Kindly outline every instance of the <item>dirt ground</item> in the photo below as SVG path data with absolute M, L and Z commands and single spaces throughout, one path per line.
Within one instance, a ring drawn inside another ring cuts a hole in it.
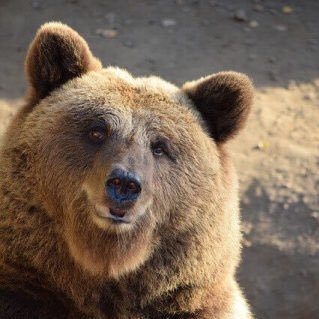
M 185 81 L 222 70 L 233 70 L 245 72 L 254 80 L 256 87 L 255 105 L 247 128 L 231 146 L 238 171 L 242 203 L 244 242 L 243 260 L 239 272 L 239 279 L 258 319 L 319 319 L 319 92 L 319 0 L 296 1 L 254 1 L 244 0 L 232 1 L 166 0 L 158 1 L 134 0 L 104 1 L 64 0 L 36 1 L 0 0 L 0 137 L 25 90 L 23 62 L 27 47 L 38 27 L 46 21 L 58 20 L 69 24 L 81 33 L 88 41 L 94 53 L 107 65 L 117 65 L 126 68 L 135 75 L 155 74 L 180 85 Z

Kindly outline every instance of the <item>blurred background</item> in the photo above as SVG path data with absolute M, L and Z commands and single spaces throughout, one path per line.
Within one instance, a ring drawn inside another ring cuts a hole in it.
M 243 259 L 237 276 L 258 319 L 319 319 L 319 120 L 319 0 L 298 1 L 222 0 L 213 1 L 187 0 L 119 0 L 115 1 L 81 0 L 0 0 L 0 138 L 9 120 L 16 110 L 26 89 L 23 67 L 26 50 L 36 31 L 42 23 L 53 20 L 65 22 L 77 30 L 88 42 L 94 54 L 100 58 L 105 66 L 116 65 L 127 69 L 134 75 L 156 74 L 180 86 L 185 81 L 223 70 L 233 70 L 247 73 L 253 80 L 256 86 L 255 104 L 247 128 L 231 145 L 240 181 L 241 203 L 243 219 L 244 244 Z

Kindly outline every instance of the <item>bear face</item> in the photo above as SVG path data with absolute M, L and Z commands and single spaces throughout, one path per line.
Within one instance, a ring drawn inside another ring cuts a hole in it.
M 167 224 L 176 231 L 182 231 L 196 222 L 199 213 L 201 222 L 206 218 L 205 205 L 198 203 L 195 199 L 199 193 L 210 196 L 210 189 L 218 187 L 220 166 L 217 147 L 200 124 L 199 115 L 192 109 L 190 103 L 180 90 L 164 83 L 158 79 L 134 79 L 128 74 L 121 70 L 110 68 L 76 78 L 53 93 L 39 103 L 25 119 L 18 140 L 28 140 L 27 149 L 23 152 L 37 164 L 31 166 L 31 174 L 39 180 L 34 189 L 36 200 L 44 206 L 47 213 L 65 228 L 66 241 L 75 259 L 90 271 L 109 274 L 115 276 L 133 269 L 146 260 L 152 249 L 155 227 L 159 228 Z M 122 170 L 135 175 L 139 180 L 141 191 L 136 200 L 120 202 L 113 199 L 108 192 L 108 181 L 115 170 Z M 148 84 L 153 81 L 154 87 Z M 116 218 L 121 213 L 123 217 Z M 168 88 L 163 91 L 163 86 Z
M 19 198 L 27 198 L 26 210 L 40 211 L 47 216 L 54 231 L 67 248 L 71 259 L 85 272 L 101 280 L 120 279 L 133 273 L 148 271 L 152 273 L 155 267 L 167 280 L 151 292 L 146 289 L 149 298 L 183 285 L 202 285 L 215 280 L 216 276 L 227 277 L 233 274 L 239 258 L 240 242 L 236 177 L 224 146 L 242 127 L 248 115 L 252 99 L 252 85 L 246 76 L 233 72 L 223 72 L 185 84 L 181 89 L 157 77 L 134 78 L 127 71 L 111 67 L 103 69 L 100 63 L 91 53 L 86 43 L 75 31 L 60 23 L 49 23 L 42 27 L 30 47 L 26 62 L 26 69 L 30 85 L 28 103 L 19 113 L 7 133 L 2 162 L 19 162 L 20 174 L 13 174 L 17 167 L 2 172 L 5 181 L 10 178 L 12 187 L 19 185 Z M 17 151 L 21 157 L 17 161 Z

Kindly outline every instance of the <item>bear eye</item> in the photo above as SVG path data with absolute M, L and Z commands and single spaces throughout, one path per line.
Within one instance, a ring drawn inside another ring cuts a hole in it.
M 105 140 L 107 136 L 107 131 L 105 126 L 94 126 L 90 128 L 88 132 L 88 136 L 89 140 L 95 144 L 100 144 L 105 141 Z
M 168 151 L 166 143 L 162 141 L 158 141 L 156 142 L 151 144 L 151 149 L 154 156 L 158 157 L 162 156 L 166 154 L 167 155 L 169 154 Z

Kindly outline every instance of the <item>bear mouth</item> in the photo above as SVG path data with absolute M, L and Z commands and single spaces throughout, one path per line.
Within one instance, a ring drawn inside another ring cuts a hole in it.
M 96 205 L 95 215 L 100 219 L 101 219 L 115 225 L 124 224 L 131 224 L 132 221 L 129 215 L 128 211 L 119 209 L 117 208 L 112 208 L 107 206 L 101 205 Z

